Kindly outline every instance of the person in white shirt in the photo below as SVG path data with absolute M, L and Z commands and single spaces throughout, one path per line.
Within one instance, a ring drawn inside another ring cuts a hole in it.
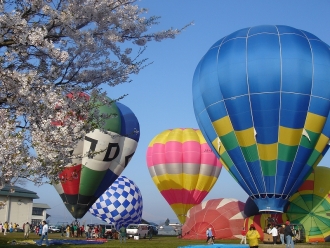
M 273 227 L 272 225 L 271 231 L 270 229 L 269 234 L 271 234 L 273 238 L 273 244 L 276 245 L 277 241 L 278 234 L 278 230 L 275 225 Z
M 213 238 L 212 228 L 210 228 L 212 227 L 208 228 L 206 232 L 207 240 L 206 242 L 209 244 L 213 244 L 213 240 L 214 236 Z
M 44 239 L 45 239 L 46 243 L 46 246 L 49 246 L 50 245 L 48 239 L 48 225 L 46 221 L 43 221 L 42 224 L 43 225 L 42 230 L 42 234 L 40 240 L 36 242 L 38 246 L 41 246 Z

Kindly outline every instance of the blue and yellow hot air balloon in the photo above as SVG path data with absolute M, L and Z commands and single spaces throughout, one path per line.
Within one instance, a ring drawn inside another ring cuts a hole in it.
M 282 212 L 284 207 L 291 195 L 295 193 L 323 156 L 330 137 L 330 122 L 328 117 L 330 108 L 330 47 L 313 34 L 287 26 L 275 25 L 264 25 L 239 30 L 219 40 L 210 48 L 201 60 L 196 68 L 193 80 L 193 102 L 196 119 L 203 134 L 215 153 L 220 157 L 225 167 L 247 193 L 256 203 L 260 211 L 269 211 Z

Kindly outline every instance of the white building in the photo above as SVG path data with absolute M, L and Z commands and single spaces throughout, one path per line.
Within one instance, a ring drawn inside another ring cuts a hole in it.
M 6 221 L 9 223 L 17 223 L 21 227 L 27 222 L 34 224 L 32 225 L 39 224 L 42 220 L 46 220 L 47 216 L 46 210 L 51 208 L 47 204 L 37 203 L 33 203 L 33 199 L 39 199 L 38 195 L 35 192 L 27 190 L 23 188 L 15 186 L 6 186 L 0 190 L 0 222 L 3 223 Z

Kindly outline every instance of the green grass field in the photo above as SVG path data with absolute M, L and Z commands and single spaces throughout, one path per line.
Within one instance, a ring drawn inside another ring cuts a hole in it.
M 205 244 L 205 241 L 201 240 L 186 240 L 171 236 L 154 236 L 152 240 L 144 239 L 137 240 L 129 239 L 124 243 L 120 243 L 119 240 L 111 240 L 106 243 L 102 244 L 88 245 L 51 245 L 51 247 L 66 248 L 78 248 L 76 247 L 85 248 L 92 248 L 117 247 L 122 248 L 126 247 L 133 248 L 168 248 L 176 248 L 180 246 L 184 246 L 198 244 Z M 16 247 L 20 246 L 28 248 L 37 246 L 32 242 L 39 239 L 39 236 L 34 234 L 30 234 L 30 239 L 25 242 L 27 243 L 20 243 L 24 242 L 23 233 L 10 233 L 5 236 L 2 233 L 0 236 L 0 247 L 8 248 L 9 247 Z M 309 247 L 322 248 L 330 248 L 330 242 L 328 243 L 321 243 L 313 245 L 308 243 L 302 244 L 296 244 L 294 248 L 305 248 Z M 216 240 L 215 243 L 230 244 L 238 244 L 240 240 Z M 50 234 L 48 239 L 62 239 L 61 234 Z M 271 244 L 260 244 L 259 247 L 262 248 L 271 247 L 275 247 Z M 286 247 L 281 245 L 277 245 L 277 247 Z M 15 239 L 16 244 L 11 243 Z

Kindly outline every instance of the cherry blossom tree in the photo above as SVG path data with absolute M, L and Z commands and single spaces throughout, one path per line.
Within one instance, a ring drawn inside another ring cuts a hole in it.
M 85 134 L 96 128 L 102 129 L 104 116 L 93 110 L 96 103 L 111 104 L 105 97 L 102 86 L 106 85 L 113 86 L 130 81 L 130 75 L 137 74 L 149 64 L 143 53 L 148 42 L 157 41 L 175 37 L 190 24 L 180 29 L 170 29 L 157 32 L 150 32 L 150 28 L 158 24 L 159 17 L 147 16 L 147 10 L 138 6 L 136 0 L 0 0 L 0 133 L 0 188 L 5 184 L 13 184 L 20 178 L 25 178 L 39 184 L 43 183 L 45 178 L 55 181 L 58 173 L 64 165 L 72 162 L 70 151 Z M 86 101 L 78 92 L 87 92 L 93 100 Z M 90 113 L 83 118 L 79 118 L 80 113 Z M 54 125 L 54 120 L 62 125 Z M 66 97 L 70 93 L 72 97 Z

